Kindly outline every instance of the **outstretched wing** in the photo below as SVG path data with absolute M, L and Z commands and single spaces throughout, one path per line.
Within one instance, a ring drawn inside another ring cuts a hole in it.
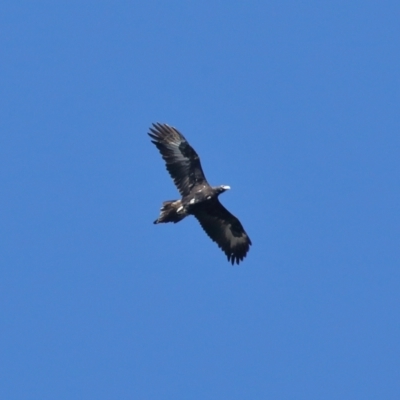
M 236 262 L 237 264 L 244 259 L 252 243 L 239 220 L 226 209 L 217 198 L 215 200 L 203 203 L 194 213 L 194 215 L 200 223 L 202 227 L 207 234 L 222 250 L 226 255 L 229 261 L 231 261 L 232 265 Z
M 176 129 L 165 124 L 155 123 L 150 129 L 149 136 L 153 139 L 152 141 L 157 147 L 166 163 L 166 167 L 179 191 L 182 196 L 188 195 L 193 187 L 198 184 L 208 184 L 205 178 L 201 165 L 199 157 L 193 148 L 189 144 L 182 134 Z

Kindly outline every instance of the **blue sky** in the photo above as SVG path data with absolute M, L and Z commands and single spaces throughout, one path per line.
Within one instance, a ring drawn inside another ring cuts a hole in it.
M 400 249 L 400 116 L 400 7 L 398 2 L 346 1 L 262 1 L 35 2 L 14 1 L 0 7 L 0 190 L 0 397 L 6 399 L 400 399 Z M 241 220 L 254 244 L 241 266 L 232 267 L 192 217 L 176 225 L 152 225 L 162 201 L 179 197 L 158 153 L 146 134 L 151 123 L 159 121 L 178 127 L 201 156 L 203 168 L 211 185 L 228 184 L 233 189 L 221 196 L 222 203 Z

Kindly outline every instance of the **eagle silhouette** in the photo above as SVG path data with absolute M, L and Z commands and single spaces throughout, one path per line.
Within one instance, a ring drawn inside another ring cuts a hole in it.
M 177 129 L 166 124 L 154 123 L 150 130 L 149 135 L 161 154 L 166 164 L 166 168 L 173 180 L 182 198 L 177 200 L 164 201 L 161 208 L 160 215 L 154 222 L 155 224 L 171 222 L 177 223 L 189 215 L 193 215 L 199 222 L 205 232 L 222 250 L 232 264 L 237 264 L 244 259 L 252 243 L 239 220 L 233 215 L 220 203 L 218 196 L 231 187 L 224 185 L 213 187 L 208 184 L 202 169 L 199 156 L 181 133 Z

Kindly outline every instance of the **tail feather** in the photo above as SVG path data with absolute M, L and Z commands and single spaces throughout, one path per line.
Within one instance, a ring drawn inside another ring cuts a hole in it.
M 154 222 L 154 224 L 171 222 L 176 223 L 180 221 L 187 216 L 186 212 L 182 207 L 181 200 L 176 200 L 174 201 L 164 201 L 160 211 L 160 215 Z

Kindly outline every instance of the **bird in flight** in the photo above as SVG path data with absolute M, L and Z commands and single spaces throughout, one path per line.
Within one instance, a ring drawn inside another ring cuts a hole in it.
M 239 220 L 233 215 L 220 203 L 218 196 L 231 187 L 224 185 L 213 187 L 208 184 L 202 169 L 199 156 L 181 133 L 177 129 L 166 124 L 156 123 L 150 129 L 149 135 L 165 162 L 168 171 L 181 195 L 181 199 L 176 200 L 164 201 L 161 208 L 160 215 L 154 222 L 155 224 L 171 222 L 176 223 L 192 214 L 199 222 L 205 232 L 221 249 L 232 264 L 237 264 L 244 259 L 252 243 Z

